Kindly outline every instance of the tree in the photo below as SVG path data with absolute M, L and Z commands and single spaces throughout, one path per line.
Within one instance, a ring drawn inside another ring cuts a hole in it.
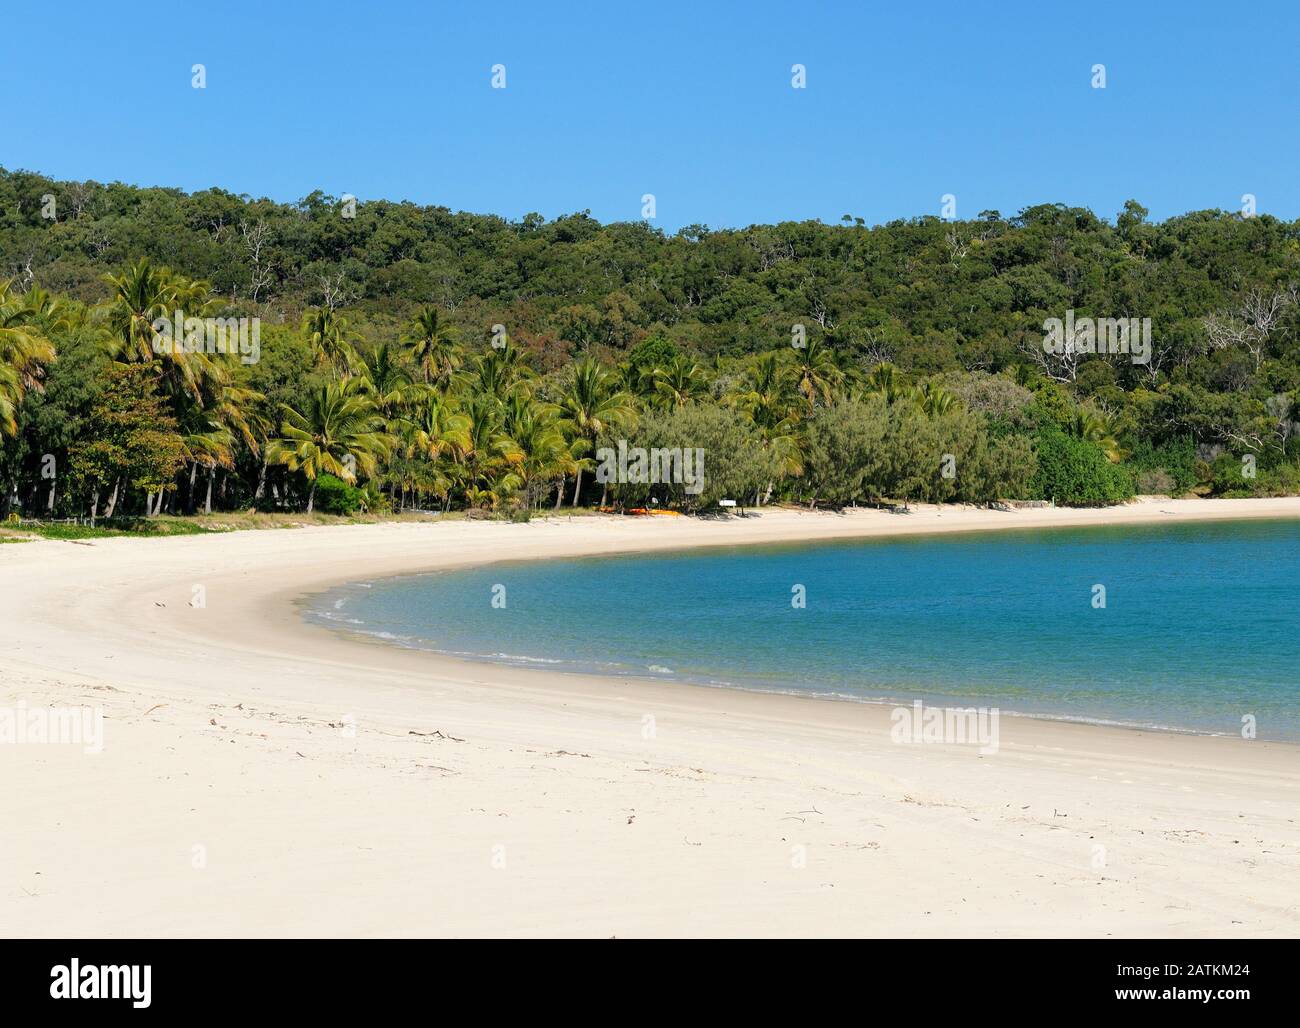
M 831 351 L 821 339 L 814 337 L 808 339 L 804 347 L 795 351 L 796 361 L 797 388 L 810 409 L 819 404 L 830 404 L 836 389 L 843 380 L 843 374 L 835 364 Z
M 312 396 L 309 408 L 303 413 L 285 405 L 280 438 L 272 441 L 268 455 L 271 462 L 283 464 L 291 471 L 301 471 L 311 483 L 306 510 L 312 513 L 318 475 L 328 473 L 351 485 L 358 481 L 358 472 L 369 474 L 373 472 L 378 458 L 387 451 L 387 442 L 382 432 L 383 425 L 370 396 L 355 386 L 343 383 L 330 383 L 320 387 Z
M 780 473 L 780 459 L 764 445 L 742 414 L 733 410 L 701 403 L 690 403 L 643 415 L 628 445 L 647 450 L 678 451 L 682 473 L 679 481 L 653 482 L 626 482 L 610 485 L 624 502 L 642 502 L 654 498 L 690 511 L 716 506 L 720 499 L 735 499 L 742 503 L 759 498 L 762 489 Z M 688 461 L 691 473 L 692 482 L 686 474 Z
M 463 359 L 451 329 L 443 323 L 438 309 L 431 305 L 424 305 L 417 312 L 413 323 L 414 337 L 409 350 L 427 385 L 433 385 L 445 393 L 450 387 Z
M 320 363 L 332 368 L 335 373 L 345 377 L 352 374 L 361 362 L 351 343 L 346 339 L 347 321 L 336 315 L 334 308 L 327 305 L 308 312 L 304 317 L 303 330 Z
M 563 434 L 559 408 L 550 404 L 540 403 L 523 393 L 515 393 L 505 407 L 502 428 L 513 444 L 513 452 L 510 458 L 514 476 L 524 493 L 524 503 L 529 509 L 538 504 L 541 497 L 558 478 L 562 490 L 564 476 L 577 470 L 576 462 Z
M 654 397 L 658 405 L 663 408 L 678 408 L 707 395 L 708 386 L 703 366 L 681 355 L 674 357 L 665 365 L 656 368 L 653 373 Z
M 39 321 L 57 319 L 57 308 L 47 295 L 34 290 L 22 298 L 13 293 L 11 281 L 0 282 L 0 434 L 13 435 L 17 432 L 16 411 L 28 392 L 41 389 L 46 367 L 56 359 L 55 349 Z
M 573 365 L 565 388 L 560 398 L 559 409 L 566 428 L 576 440 L 579 454 L 586 454 L 594 449 L 597 438 L 608 431 L 632 425 L 636 417 L 633 398 L 620 388 L 617 375 L 589 357 L 580 360 Z M 591 467 L 590 457 L 574 465 L 575 483 L 571 505 L 577 506 L 581 491 L 584 467 Z
M 106 516 L 112 516 L 122 490 L 136 489 L 151 493 L 168 488 L 184 461 L 184 448 L 174 420 L 167 411 L 165 401 L 158 396 L 156 382 L 150 368 L 141 364 L 115 365 L 106 372 L 105 386 L 94 403 L 87 421 L 87 437 L 70 446 L 69 458 L 73 480 L 91 488 L 89 510 L 92 520 L 97 517 L 101 490 L 111 487 Z

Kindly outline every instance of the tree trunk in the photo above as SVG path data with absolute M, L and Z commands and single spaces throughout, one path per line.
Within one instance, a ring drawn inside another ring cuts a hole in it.
M 565 476 L 562 476 L 557 487 L 557 494 L 554 509 L 556 512 L 560 509 L 564 493 Z
M 579 500 L 583 474 L 583 468 L 578 467 L 572 502 L 572 506 L 576 507 Z
M 196 482 L 196 477 L 198 464 L 196 460 L 191 465 L 188 487 L 186 510 L 188 514 L 193 514 L 195 507 L 194 499 Z
M 92 500 L 90 514 L 91 512 L 91 526 L 94 527 L 97 517 L 99 497 L 99 487 L 97 483 L 93 490 Z
M 115 481 L 113 489 L 107 504 L 104 516 L 107 519 L 113 516 L 118 499 L 121 481 L 120 477 Z
M 314 497 L 317 486 L 317 480 L 313 477 L 311 484 L 306 512 L 309 514 L 313 512 L 314 502 Z
M 210 515 L 212 511 L 212 501 L 213 487 L 216 471 L 216 467 L 214 463 L 209 468 L 204 509 L 204 515 Z
M 254 497 L 255 501 L 259 501 L 264 497 L 267 473 L 267 461 L 264 455 L 260 466 L 258 480 Z

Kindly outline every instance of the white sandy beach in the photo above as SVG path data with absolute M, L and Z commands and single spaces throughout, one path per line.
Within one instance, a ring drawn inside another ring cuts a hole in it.
M 748 519 L 565 517 L 532 522 L 363 525 L 164 538 L 0 545 L 0 706 L 103 707 L 104 752 L 54 745 L 0 745 L 0 930 L 7 936 L 491 936 L 503 935 L 1300 936 L 1300 746 L 1004 718 L 999 753 L 982 756 L 976 747 L 892 745 L 886 707 L 471 664 L 346 637 L 300 621 L 293 599 L 334 583 L 488 561 L 898 533 L 1300 515 L 1300 500 L 1148 501 L 1113 510 L 918 510 L 908 517 L 867 510 L 839 515 L 772 510 Z M 190 606 L 194 586 L 203 586 L 206 606 Z

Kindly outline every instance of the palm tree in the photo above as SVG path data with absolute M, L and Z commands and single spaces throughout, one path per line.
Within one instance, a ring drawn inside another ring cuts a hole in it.
M 503 403 L 513 391 L 532 375 L 524 353 L 507 340 L 501 348 L 495 348 L 478 359 L 470 387 L 473 393 L 494 397 Z
M 559 403 L 560 411 L 569 432 L 574 438 L 576 454 L 584 454 L 594 448 L 597 438 L 607 430 L 630 424 L 635 419 L 635 405 L 632 397 L 621 389 L 618 375 L 602 366 L 592 358 L 586 357 L 573 364 L 568 382 Z M 575 462 L 576 475 L 572 506 L 577 506 L 581 490 L 584 465 L 590 466 L 589 460 Z
M 894 365 L 882 362 L 874 368 L 865 380 L 865 392 L 869 395 L 878 395 L 884 398 L 886 402 L 891 405 L 910 394 L 903 376 Z
M 819 401 L 828 405 L 833 397 L 835 390 L 843 380 L 843 374 L 837 366 L 829 349 L 820 339 L 815 337 L 807 340 L 806 345 L 798 350 L 796 372 L 797 388 L 810 409 Z
M 115 337 L 115 356 L 126 362 L 146 363 L 154 359 L 155 321 L 163 316 L 169 319 L 174 315 L 173 295 L 166 271 L 154 269 L 145 257 L 119 275 L 104 276 L 113 291 L 106 309 L 110 327 Z
M 14 436 L 17 432 L 17 411 L 25 392 L 21 378 L 15 368 L 7 362 L 0 361 L 0 435 Z
M 41 389 L 45 366 L 56 359 L 55 348 L 48 338 L 41 322 L 56 322 L 55 313 L 35 290 L 22 298 L 12 292 L 12 282 L 0 282 L 0 433 L 13 435 L 17 432 L 16 411 L 28 391 Z
M 397 450 L 400 459 L 389 466 L 394 490 L 400 484 L 404 500 L 407 488 L 430 492 L 442 498 L 444 505 L 449 501 L 451 491 L 457 479 L 455 459 L 461 456 L 470 448 L 469 419 L 456 410 L 454 399 L 429 388 L 400 424 Z
M 516 487 L 518 480 L 513 476 L 512 467 L 522 458 L 519 448 L 504 430 L 502 425 L 504 409 L 502 402 L 490 395 L 472 394 L 465 406 L 467 446 L 458 456 L 459 463 L 463 466 L 467 500 L 474 506 L 494 505 L 500 493 Z
M 526 505 L 531 509 L 549 482 L 559 478 L 562 491 L 564 475 L 576 471 L 577 466 L 562 430 L 562 423 L 557 406 L 539 402 L 521 392 L 515 392 L 505 407 L 502 428 L 514 445 L 514 452 L 510 457 L 513 475 L 524 492 Z
M 363 391 L 348 383 L 326 383 L 313 393 L 306 411 L 301 413 L 288 405 L 282 405 L 283 417 L 281 436 L 270 444 L 268 456 L 272 463 L 285 464 L 291 471 L 302 470 L 311 483 L 306 512 L 312 513 L 318 476 L 327 472 L 349 483 L 356 483 L 358 470 L 371 475 L 379 458 L 387 451 L 387 441 L 382 432 L 382 419 L 376 412 L 373 400 Z
M 927 381 L 913 389 L 913 398 L 917 404 L 928 416 L 933 417 L 946 414 L 960 407 L 961 403 L 955 395 L 943 387 L 931 381 Z
M 1118 431 L 1113 418 L 1108 415 L 1081 406 L 1074 411 L 1066 427 L 1069 434 L 1096 444 L 1101 448 L 1111 463 L 1117 463 L 1123 459 L 1125 452 L 1117 440 Z
M 158 374 L 165 393 L 174 399 L 185 393 L 198 400 L 205 379 L 210 375 L 213 363 L 202 349 L 186 350 L 182 348 L 184 325 L 172 325 L 174 346 L 157 346 L 161 338 L 153 324 L 160 319 L 173 320 L 178 311 L 186 318 L 207 316 L 214 307 L 209 285 L 202 280 L 188 280 L 164 268 L 154 269 L 147 259 L 142 259 L 119 275 L 107 275 L 106 280 L 112 288 L 112 294 L 103 307 L 112 336 L 110 353 L 124 363 L 151 363 L 157 359 Z
M 803 455 L 799 437 L 800 412 L 799 407 L 800 395 L 796 387 L 793 371 L 775 351 L 759 355 L 747 376 L 746 388 L 730 397 L 729 401 L 746 415 L 764 441 L 780 458 L 784 475 L 797 475 L 803 472 Z M 769 498 L 775 483 L 769 483 L 766 493 Z
M 360 363 L 354 347 L 346 340 L 347 323 L 328 307 L 322 307 L 308 312 L 304 317 L 303 328 L 309 343 L 317 353 L 318 363 L 329 365 L 342 377 L 349 377 Z
M 449 389 L 463 359 L 452 330 L 441 322 L 438 309 L 431 305 L 424 305 L 417 311 L 413 324 L 414 338 L 409 351 L 421 372 L 425 385 L 433 385 L 445 392 Z
M 654 395 L 659 404 L 667 408 L 682 407 L 691 401 L 707 396 L 708 386 L 704 369 L 701 365 L 681 355 L 677 355 L 666 364 L 654 370 Z
M 361 358 L 359 367 L 361 388 L 371 395 L 380 414 L 388 421 L 393 421 L 399 416 L 399 412 L 415 395 L 409 374 L 397 363 L 396 355 L 389 343 L 383 343 Z

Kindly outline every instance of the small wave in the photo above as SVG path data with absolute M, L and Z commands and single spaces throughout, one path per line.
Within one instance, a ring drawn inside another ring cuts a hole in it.
M 424 649 L 419 640 L 409 636 L 396 634 L 384 631 L 375 631 L 354 629 L 355 634 L 369 638 L 381 640 L 386 643 L 391 643 L 407 649 Z
M 495 653 L 488 656 L 494 659 L 506 660 L 527 663 L 531 663 L 557 665 L 565 663 L 561 660 L 510 654 L 504 653 Z
M 338 623 L 356 625 L 361 625 L 365 623 L 361 620 L 327 611 L 318 611 L 317 616 L 320 620 Z

